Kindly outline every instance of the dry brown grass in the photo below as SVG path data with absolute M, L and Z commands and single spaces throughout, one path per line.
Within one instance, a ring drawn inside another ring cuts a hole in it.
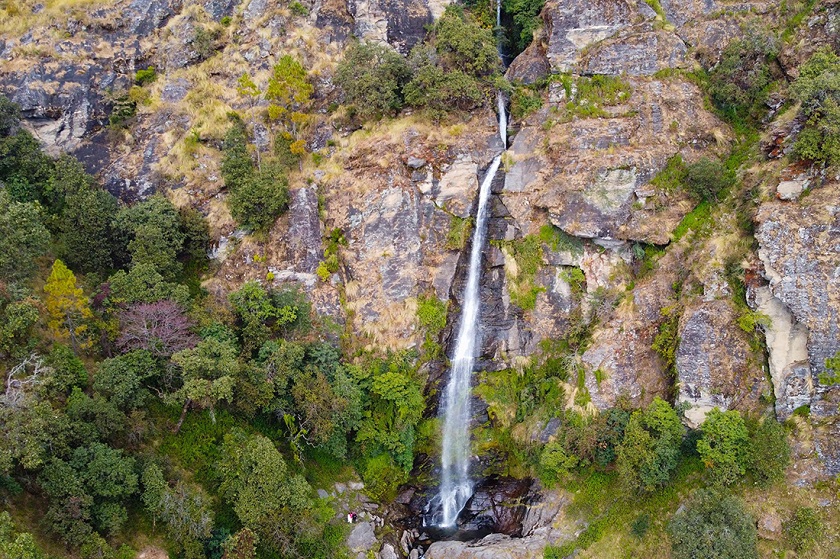
M 48 25 L 60 25 L 70 19 L 87 21 L 91 9 L 110 6 L 114 5 L 114 0 L 6 0 L 4 9 L 0 9 L 0 35 L 7 37 L 19 37 L 31 29 Z M 37 14 L 32 11 L 37 4 L 44 6 Z

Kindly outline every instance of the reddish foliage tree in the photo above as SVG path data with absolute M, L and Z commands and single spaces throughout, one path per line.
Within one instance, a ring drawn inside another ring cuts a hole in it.
M 157 357 L 166 358 L 179 351 L 194 347 L 198 341 L 197 336 L 191 331 L 192 323 L 180 307 L 175 302 L 168 300 L 163 300 L 152 303 L 140 303 L 132 306 L 121 314 L 121 334 L 117 342 L 120 349 L 125 352 L 135 350 L 147 350 Z

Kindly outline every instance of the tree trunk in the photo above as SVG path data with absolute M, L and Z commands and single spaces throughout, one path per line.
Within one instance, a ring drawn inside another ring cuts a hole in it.
M 192 403 L 190 399 L 187 399 L 183 407 L 182 412 L 179 419 L 177 423 L 173 429 L 173 433 L 177 434 L 182 426 L 185 419 L 187 413 Z

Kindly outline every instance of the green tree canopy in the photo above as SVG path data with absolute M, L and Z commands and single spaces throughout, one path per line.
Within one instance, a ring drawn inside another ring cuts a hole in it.
M 625 428 L 623 440 L 617 451 L 617 466 L 623 482 L 632 489 L 650 491 L 667 483 L 677 464 L 684 429 L 675 410 L 666 402 L 657 397 L 646 409 L 633 412 Z
M 702 437 L 697 443 L 697 450 L 711 477 L 715 483 L 727 485 L 737 481 L 745 472 L 745 468 L 749 455 L 749 439 L 746 425 L 739 412 L 735 410 L 722 412 L 716 407 L 708 413 L 702 427 Z
M 347 102 L 353 106 L 358 114 L 364 118 L 386 114 L 393 114 L 401 108 L 403 103 L 402 89 L 410 77 L 410 70 L 404 58 L 390 47 L 366 41 L 367 42 L 354 42 L 346 52 L 344 59 L 337 65 L 336 82 L 344 90 Z
M 29 278 L 35 270 L 35 260 L 45 254 L 49 246 L 50 236 L 41 219 L 40 209 L 37 203 L 14 202 L 5 190 L 0 190 L 0 281 L 10 282 L 23 280 Z
M 753 520 L 739 499 L 729 494 L 699 489 L 692 497 L 683 510 L 675 514 L 668 526 L 674 559 L 757 559 L 757 531 Z

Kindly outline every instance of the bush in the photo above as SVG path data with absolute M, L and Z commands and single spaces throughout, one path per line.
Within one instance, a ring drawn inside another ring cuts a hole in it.
M 800 134 L 794 146 L 796 154 L 801 158 L 831 165 L 840 165 L 840 57 L 828 50 L 822 50 L 814 54 L 800 69 L 800 74 L 792 87 L 794 95 L 802 104 L 802 113 L 807 119 L 806 126 Z
M 149 84 L 153 82 L 157 79 L 156 69 L 152 66 L 147 67 L 149 68 L 138 70 L 135 75 L 135 81 L 137 85 L 142 86 Z
M 496 41 L 491 31 L 482 27 L 458 5 L 452 4 L 447 6 L 445 12 L 435 24 L 432 30 L 432 40 L 443 67 L 448 70 L 456 70 L 475 77 L 488 76 L 500 70 L 500 60 L 496 45 Z
M 790 463 L 791 455 L 784 427 L 771 416 L 763 420 L 751 437 L 750 450 L 748 458 L 748 469 L 757 483 L 764 487 L 783 480 L 785 471 Z
M 532 41 L 534 32 L 540 25 L 540 20 L 539 15 L 545 3 L 545 0 L 503 0 L 502 7 L 505 13 L 511 15 L 513 22 L 510 40 L 512 46 L 514 50 L 514 54 L 517 54 L 525 49 Z
M 677 464 L 682 436 L 684 430 L 676 411 L 666 402 L 657 397 L 646 409 L 633 412 L 626 426 L 623 439 L 617 450 L 617 468 L 625 486 L 634 490 L 651 491 L 667 483 Z
M 789 521 L 784 523 L 785 538 L 789 545 L 798 552 L 804 552 L 809 550 L 823 537 L 824 531 L 824 525 L 818 514 L 813 508 L 807 507 L 801 507 L 796 510 Z
M 686 170 L 685 185 L 688 192 L 700 200 L 713 200 L 717 198 L 718 194 L 733 183 L 733 176 L 727 170 L 720 161 L 707 158 L 703 158 L 695 163 L 688 166 Z
M 763 117 L 767 107 L 763 105 L 774 78 L 771 69 L 771 64 L 778 53 L 778 45 L 772 37 L 750 32 L 744 39 L 730 43 L 724 51 L 720 61 L 709 73 L 709 93 L 715 106 L 731 118 L 746 119 L 757 121 Z
M 757 559 L 757 532 L 752 518 L 737 498 L 728 494 L 706 490 L 699 490 L 685 506 L 684 510 L 676 513 L 668 526 L 668 532 L 671 539 L 673 559 Z
M 557 442 L 547 443 L 540 456 L 541 480 L 549 487 L 562 482 L 568 477 L 572 470 L 578 466 L 579 462 L 579 458 L 565 449 L 561 443 Z
M 347 51 L 344 59 L 337 65 L 336 82 L 345 92 L 347 101 L 354 106 L 356 113 L 365 118 L 382 114 L 393 114 L 401 108 L 403 103 L 402 90 L 411 75 L 406 60 L 390 47 L 370 42 L 355 42 Z
M 478 106 L 484 98 L 484 93 L 477 79 L 470 75 L 459 70 L 448 71 L 441 67 L 434 64 L 434 54 L 422 45 L 413 50 L 410 58 L 410 62 L 415 70 L 414 76 L 404 89 L 406 103 L 412 106 L 427 109 L 437 118 L 454 110 L 469 110 Z
M 288 185 L 285 175 L 272 169 L 266 169 L 237 189 L 230 194 L 228 202 L 232 216 L 240 225 L 258 232 L 264 232 L 271 228 L 278 217 L 288 208 L 289 198 Z
M 697 450 L 714 483 L 727 485 L 734 482 L 745 473 L 745 468 L 748 458 L 748 448 L 749 442 L 747 430 L 745 423 L 739 412 L 734 410 L 722 412 L 717 407 L 708 413 L 702 427 L 702 437 L 697 443 Z

